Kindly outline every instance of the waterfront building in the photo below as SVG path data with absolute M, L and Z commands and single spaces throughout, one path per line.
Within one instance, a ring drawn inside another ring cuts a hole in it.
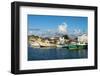
M 82 34 L 84 35 L 78 36 L 78 42 L 81 43 L 87 44 L 88 42 L 88 38 L 87 34 Z

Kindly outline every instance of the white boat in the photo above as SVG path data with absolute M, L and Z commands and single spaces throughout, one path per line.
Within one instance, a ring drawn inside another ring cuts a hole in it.
M 56 47 L 63 48 L 69 46 L 66 44 L 60 44 L 56 45 Z
M 56 45 L 56 47 L 60 48 L 64 47 L 63 46 L 59 44 L 60 45 Z

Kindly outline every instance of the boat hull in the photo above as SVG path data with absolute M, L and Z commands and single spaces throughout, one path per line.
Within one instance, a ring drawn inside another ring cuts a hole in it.
M 67 49 L 68 48 L 70 50 L 76 50 L 87 49 L 87 45 L 68 45 Z

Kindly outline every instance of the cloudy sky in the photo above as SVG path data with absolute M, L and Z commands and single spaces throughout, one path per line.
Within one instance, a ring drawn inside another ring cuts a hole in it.
M 71 16 L 56 16 L 42 15 L 28 15 L 28 34 L 32 34 L 39 35 L 50 34 L 48 35 L 52 34 L 51 35 L 54 33 L 69 34 L 74 34 L 87 33 L 88 22 L 88 18 L 86 17 Z

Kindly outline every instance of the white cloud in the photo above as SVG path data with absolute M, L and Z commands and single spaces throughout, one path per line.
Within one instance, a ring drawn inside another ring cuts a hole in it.
M 67 25 L 64 21 L 64 23 L 58 26 L 58 29 L 59 33 L 66 34 L 67 32 Z
M 74 34 L 78 35 L 82 32 L 81 31 L 80 29 L 74 29 Z

